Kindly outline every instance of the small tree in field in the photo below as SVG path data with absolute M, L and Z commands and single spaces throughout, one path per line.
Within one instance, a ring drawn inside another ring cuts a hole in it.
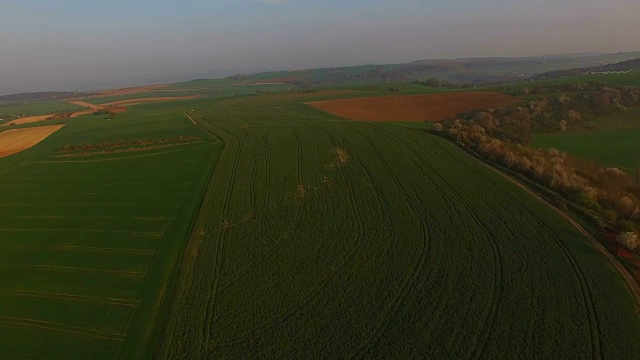
M 635 232 L 623 232 L 618 236 L 617 241 L 622 245 L 633 251 L 640 249 L 640 238 L 639 238 L 637 233 Z

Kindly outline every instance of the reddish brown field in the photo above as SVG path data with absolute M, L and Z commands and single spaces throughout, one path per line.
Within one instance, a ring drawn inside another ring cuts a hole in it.
M 501 93 L 500 92 L 469 92 L 434 94 L 389 96 L 336 100 L 312 102 L 309 104 L 319 109 L 347 119 L 359 121 L 426 121 L 435 122 L 453 118 L 458 114 L 474 110 L 512 105 L 522 102 L 522 99 Z

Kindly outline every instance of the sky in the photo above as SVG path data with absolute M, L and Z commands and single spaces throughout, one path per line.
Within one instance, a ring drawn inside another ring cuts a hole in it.
M 632 51 L 640 50 L 640 0 L 395 0 L 196 0 L 0 0 L 0 94 L 34 91 L 69 90 L 88 90 L 189 80 L 195 78 L 220 77 L 238 73 L 366 64 L 399 63 L 422 59 L 491 56 L 526 56 L 548 54 Z

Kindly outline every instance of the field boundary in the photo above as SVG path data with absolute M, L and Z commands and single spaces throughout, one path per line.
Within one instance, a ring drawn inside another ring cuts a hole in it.
M 543 204 L 554 211 L 569 223 L 594 245 L 596 249 L 600 251 L 609 261 L 611 265 L 615 268 L 625 281 L 629 290 L 635 299 L 636 306 L 640 306 L 640 285 L 630 273 L 597 239 L 573 218 L 552 204 L 540 195 L 532 190 L 526 185 L 515 178 L 497 168 L 497 165 L 481 157 L 470 149 L 458 145 L 469 157 L 473 158 L 484 166 L 490 169 L 523 190 Z
M 186 251 L 194 236 L 195 230 L 195 225 L 200 215 L 203 204 L 215 171 L 217 169 L 220 155 L 215 157 L 215 161 L 210 167 L 207 175 L 201 186 L 200 192 L 190 215 L 189 225 L 186 231 L 186 236 L 179 253 L 176 258 L 175 268 L 173 269 L 168 281 L 167 294 L 163 299 L 163 303 L 157 308 L 165 310 L 167 314 L 171 314 L 172 310 L 170 305 L 174 302 L 177 285 L 180 274 L 183 270 L 183 261 L 185 257 Z M 169 320 L 169 316 L 165 316 L 155 327 L 155 336 L 158 340 L 155 345 L 155 349 L 148 354 L 153 354 L 152 358 L 157 358 L 165 342 L 166 326 Z M 185 114 L 193 124 L 206 134 L 215 140 L 212 144 L 222 144 L 221 153 L 224 149 L 225 143 L 210 130 L 200 124 L 187 113 Z

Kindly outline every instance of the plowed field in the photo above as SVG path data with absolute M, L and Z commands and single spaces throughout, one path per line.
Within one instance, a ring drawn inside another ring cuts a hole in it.
M 519 103 L 523 99 L 496 92 L 464 92 L 458 93 L 388 96 L 312 102 L 309 104 L 322 110 L 347 119 L 361 121 L 426 121 L 435 122 L 454 117 L 458 114 L 473 110 L 511 105 Z

